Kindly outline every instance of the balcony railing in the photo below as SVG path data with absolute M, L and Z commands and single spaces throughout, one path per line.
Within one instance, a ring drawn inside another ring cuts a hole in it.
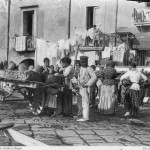
M 30 36 L 24 36 L 20 37 L 16 37 L 15 43 L 16 41 L 15 46 L 15 48 L 17 52 L 30 51 L 35 51 L 36 45 L 36 37 Z
M 138 26 L 142 26 L 140 25 L 145 26 L 150 26 L 150 9 L 146 8 L 135 8 L 133 14 L 134 25 Z

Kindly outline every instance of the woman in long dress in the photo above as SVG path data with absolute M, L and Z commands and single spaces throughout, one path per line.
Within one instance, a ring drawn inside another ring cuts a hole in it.
M 141 72 L 136 69 L 136 63 L 134 62 L 132 62 L 130 66 L 130 70 L 123 75 L 121 76 L 120 81 L 124 81 L 122 80 L 126 79 L 130 80 L 131 84 L 130 88 L 128 90 L 125 95 L 124 102 L 125 107 L 126 111 L 125 115 L 123 116 L 128 116 L 132 114 L 132 115 L 136 115 L 138 114 L 141 101 L 140 98 L 140 89 L 141 91 L 140 85 L 140 81 L 142 78 L 145 82 L 147 79 L 147 77 L 141 73 Z
M 115 69 L 114 68 L 114 64 L 111 62 L 109 62 L 106 66 L 106 67 L 102 72 L 101 74 L 102 80 L 101 93 L 99 102 L 98 107 L 100 115 L 101 114 L 114 114 L 116 112 L 117 106 L 117 88 L 115 80 L 116 76 L 117 78 L 117 73 Z

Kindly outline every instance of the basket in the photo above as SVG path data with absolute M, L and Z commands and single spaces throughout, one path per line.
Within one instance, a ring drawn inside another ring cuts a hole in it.
M 0 70 L 0 77 L 10 79 L 19 79 L 19 73 L 16 69 L 16 71 L 8 70 Z

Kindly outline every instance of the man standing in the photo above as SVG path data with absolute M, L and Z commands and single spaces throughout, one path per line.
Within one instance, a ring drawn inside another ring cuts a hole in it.
M 80 88 L 79 92 L 82 97 L 82 112 L 83 118 L 76 120 L 79 121 L 88 121 L 89 119 L 89 105 L 90 95 L 89 91 L 90 87 L 94 85 L 97 79 L 96 75 L 91 67 L 88 67 L 88 57 L 86 56 L 81 56 L 80 59 L 81 69 L 80 67 L 79 82 Z

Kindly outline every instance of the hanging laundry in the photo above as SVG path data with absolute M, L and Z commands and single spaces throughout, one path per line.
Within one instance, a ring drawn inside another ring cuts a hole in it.
M 48 50 L 47 50 L 49 53 L 49 57 L 57 57 L 57 44 L 55 43 L 49 43 L 51 42 L 47 43 L 47 46 Z
M 59 50 L 62 51 L 63 49 L 65 44 L 65 40 L 63 39 L 62 39 L 58 42 Z
M 91 38 L 92 40 L 94 35 L 93 32 L 93 28 L 90 28 L 87 32 L 87 36 Z
M 95 51 L 91 51 L 89 52 L 84 52 L 85 56 L 88 56 L 88 64 L 89 66 L 94 65 L 95 65 L 96 56 L 96 52 Z
M 103 60 L 105 58 L 110 58 L 111 48 L 109 47 L 105 47 L 104 51 L 102 51 L 102 56 Z
M 113 52 L 113 61 L 118 62 L 123 62 L 124 58 L 124 56 L 126 48 L 124 43 L 119 45 L 118 45 L 117 49 Z
M 85 39 L 87 34 L 87 30 L 86 30 L 82 28 L 78 29 L 75 29 L 75 36 L 81 36 L 81 38 Z
M 69 50 L 70 43 L 70 39 L 69 39 L 64 42 L 64 46 L 63 49 L 68 50 Z
M 16 37 L 16 51 L 25 51 L 26 49 L 26 37 L 24 36 L 20 37 Z
M 76 46 L 76 37 L 74 37 L 70 39 L 70 45 L 72 46 Z
M 87 33 L 88 32 L 84 29 L 82 29 L 78 30 L 80 29 L 75 29 L 75 35 L 76 41 L 78 45 L 83 46 L 85 45 L 85 40 Z
M 61 52 L 57 46 L 57 60 L 60 60 L 62 55 L 62 50 Z
M 47 44 L 46 40 L 41 39 L 37 38 L 36 41 L 36 54 L 35 55 L 36 65 L 43 65 L 43 61 L 46 56 L 47 58 L 48 52 Z
M 113 61 L 116 62 L 118 61 L 117 57 L 118 59 L 118 53 L 117 48 L 114 52 L 113 50 Z

